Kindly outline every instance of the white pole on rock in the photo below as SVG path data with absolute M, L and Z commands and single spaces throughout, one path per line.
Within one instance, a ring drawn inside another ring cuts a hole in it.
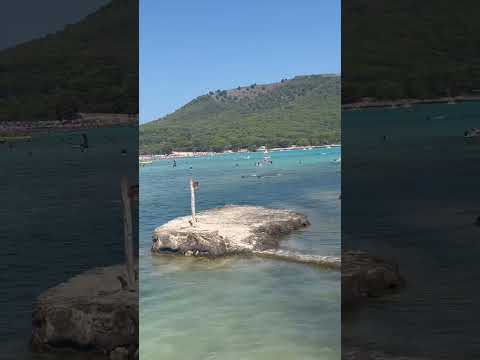
M 123 205 L 124 238 L 124 247 L 126 259 L 127 283 L 128 289 L 131 290 L 135 288 L 134 284 L 135 284 L 133 244 L 132 216 L 130 199 L 128 193 L 128 183 L 126 177 L 123 177 L 121 181 L 121 189 Z
M 192 226 L 195 226 L 196 221 L 195 202 L 195 184 L 193 178 L 190 178 L 190 185 L 191 199 L 191 203 L 192 221 Z

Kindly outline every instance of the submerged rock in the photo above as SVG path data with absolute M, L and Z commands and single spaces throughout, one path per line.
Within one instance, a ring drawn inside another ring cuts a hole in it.
M 357 347 L 346 347 L 342 346 L 342 360 L 427 360 L 427 358 L 413 356 L 407 355 L 394 355 L 388 354 L 382 351 L 374 350 L 368 350 Z
M 125 278 L 125 267 L 121 265 L 95 269 L 74 277 L 66 282 L 47 290 L 38 297 L 33 313 L 31 345 L 34 351 L 52 351 L 66 348 L 79 351 L 92 351 L 111 355 L 111 359 L 133 359 L 138 348 L 138 282 L 137 289 L 127 290 L 120 280 Z
M 261 256 L 269 257 L 281 260 L 306 264 L 320 266 L 325 268 L 329 268 L 333 269 L 340 270 L 341 266 L 341 258 L 334 256 L 325 256 L 313 254 L 304 254 L 294 251 L 290 250 L 276 249 L 271 250 L 255 251 L 253 254 Z
M 357 303 L 366 298 L 380 296 L 390 291 L 403 287 L 405 282 L 399 271 L 398 264 L 372 256 L 364 251 L 342 251 L 342 274 L 341 278 L 342 286 L 342 305 L 350 305 Z

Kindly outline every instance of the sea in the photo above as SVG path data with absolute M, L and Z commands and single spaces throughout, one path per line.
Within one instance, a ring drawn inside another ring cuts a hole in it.
M 159 359 L 178 360 L 293 360 L 340 359 L 340 272 L 307 265 L 255 257 L 229 257 L 218 259 L 209 259 L 151 254 L 152 234 L 155 228 L 170 220 L 190 213 L 189 180 L 191 176 L 200 183 L 197 195 L 197 212 L 229 204 L 287 208 L 307 214 L 312 226 L 283 237 L 281 248 L 293 249 L 306 253 L 339 256 L 341 235 L 340 167 L 341 147 L 306 150 L 270 152 L 272 165 L 255 166 L 257 161 L 262 161 L 263 153 L 239 153 L 193 158 L 177 158 L 175 168 L 171 161 L 161 160 L 140 168 L 140 254 L 140 356 L 142 360 Z
M 122 177 L 126 176 L 130 184 L 138 184 L 138 132 L 136 128 L 117 128 L 83 130 L 76 132 L 63 132 L 32 136 L 31 141 L 17 141 L 12 146 L 0 143 L 0 234 L 1 240 L 0 263 L 0 359 L 47 359 L 96 359 L 92 354 L 76 355 L 70 352 L 57 354 L 33 354 L 29 347 L 32 325 L 32 312 L 35 300 L 42 292 L 92 268 L 123 263 L 123 231 L 120 183 Z M 82 152 L 79 146 L 82 142 L 81 133 L 88 135 L 89 148 Z
M 463 137 L 465 130 L 480 126 L 480 102 L 418 105 L 410 108 L 392 109 L 374 109 L 344 112 L 342 116 L 342 247 L 346 249 L 361 249 L 383 258 L 396 261 L 407 285 L 403 290 L 381 298 L 371 299 L 368 304 L 342 313 L 342 344 L 382 351 L 390 354 L 433 359 L 474 359 L 480 354 L 480 341 L 478 335 L 479 316 L 477 309 L 480 299 L 478 261 L 480 257 L 480 227 L 474 224 L 480 213 L 480 145 L 467 143 Z

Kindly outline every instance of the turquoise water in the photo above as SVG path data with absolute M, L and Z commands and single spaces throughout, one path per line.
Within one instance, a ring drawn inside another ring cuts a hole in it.
M 415 106 L 410 109 L 379 109 L 342 113 L 342 247 L 364 249 L 379 256 L 396 259 L 407 282 L 406 288 L 397 294 L 370 301 L 368 305 L 342 315 L 342 344 L 351 343 L 396 354 L 441 359 L 479 358 L 480 344 L 478 340 L 478 324 L 480 320 L 477 309 L 480 298 L 480 292 L 474 284 L 478 283 L 478 261 L 480 254 L 480 228 L 472 224 L 480 214 L 480 145 L 466 144 L 463 138 L 464 129 L 480 126 L 480 103 L 444 104 Z M 381 140 L 386 134 L 388 141 Z
M 169 161 L 159 161 L 140 169 L 140 353 L 141 360 L 210 359 L 228 360 L 313 359 L 340 359 L 340 273 L 308 266 L 255 257 L 227 258 L 218 260 L 178 257 L 152 256 L 150 252 L 151 236 L 154 228 L 176 217 L 188 214 L 190 203 L 187 180 L 193 175 L 201 184 L 196 198 L 198 210 L 231 204 L 248 204 L 294 209 L 308 215 L 312 225 L 306 229 L 287 236 L 282 243 L 283 247 L 324 255 L 340 255 L 340 164 L 333 161 L 340 156 L 340 148 L 271 153 L 273 165 L 256 168 L 255 164 L 264 154 L 231 154 L 211 157 L 178 160 L 174 169 Z
M 61 133 L 34 136 L 31 142 L 17 142 L 12 148 L 0 143 L 0 197 L 2 201 L 0 208 L 0 232 L 2 241 L 0 255 L 0 277 L 2 284 L 0 288 L 0 359 L 36 359 L 95 358 L 86 354 L 75 357 L 71 354 L 49 355 L 32 354 L 29 348 L 33 303 L 41 292 L 93 267 L 110 265 L 123 262 L 123 231 L 120 190 L 120 178 L 126 175 L 132 183 L 138 182 L 137 159 L 138 147 L 137 130 L 132 128 L 115 128 L 111 129 L 94 129 L 77 133 Z M 84 132 L 88 133 L 90 148 L 84 153 L 71 145 L 80 143 L 80 134 Z M 128 152 L 125 156 L 120 155 L 123 148 Z

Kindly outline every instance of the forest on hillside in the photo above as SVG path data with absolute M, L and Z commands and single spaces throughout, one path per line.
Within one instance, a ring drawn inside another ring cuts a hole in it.
M 454 3 L 449 0 L 427 1 L 406 0 L 402 1 L 362 0 L 344 0 L 342 4 L 342 103 L 351 103 L 367 98 L 382 100 L 391 100 L 407 98 L 418 99 L 428 99 L 464 95 L 480 95 L 480 48 L 476 36 L 480 31 L 480 23 L 476 12 L 469 10 L 476 8 L 478 3 L 472 0 L 464 0 Z M 451 12 L 457 6 L 458 11 Z
M 115 0 L 76 24 L 66 26 L 62 31 L 0 51 L 0 121 L 27 121 L 65 119 L 74 118 L 78 112 L 126 113 L 138 114 L 138 2 L 134 0 Z
M 284 79 L 278 83 L 259 85 L 255 84 L 230 90 L 216 90 L 195 99 L 168 116 L 140 126 L 140 153 L 168 153 L 173 150 L 182 151 L 221 151 L 229 149 L 250 148 L 265 145 L 272 147 L 283 147 L 293 145 L 318 145 L 340 141 L 340 77 L 335 75 L 328 76 L 320 75 L 294 77 L 288 80 Z

